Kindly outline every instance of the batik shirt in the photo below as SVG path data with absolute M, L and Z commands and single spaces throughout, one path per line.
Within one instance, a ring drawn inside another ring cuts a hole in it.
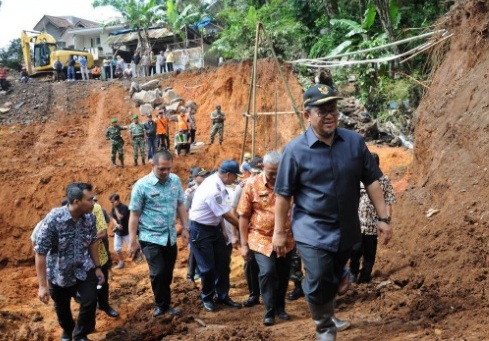
M 107 230 L 107 226 L 105 218 L 103 212 L 102 207 L 97 203 L 95 203 L 92 213 L 95 215 L 96 221 L 96 226 L 97 232 L 105 230 Z M 100 239 L 96 242 L 100 245 L 98 246 L 99 252 L 99 257 L 100 265 L 105 265 L 108 261 L 108 254 L 104 244 L 103 243 L 101 239 Z
M 366 190 L 362 182 L 361 185 L 360 194 L 359 215 L 360 221 L 362 234 L 369 235 L 377 235 L 377 230 L 378 218 L 374 207 L 369 198 Z M 382 177 L 378 179 L 383 191 L 385 201 L 386 205 L 390 206 L 396 202 L 394 191 L 391 183 L 389 179 L 385 174 Z
M 75 222 L 72 218 L 67 205 L 62 207 L 54 208 L 44 219 L 38 233 L 36 244 L 34 250 L 38 255 L 47 255 L 47 278 L 50 283 L 63 287 L 69 287 L 75 285 L 78 280 L 84 281 L 87 277 L 87 272 L 95 267 L 89 251 L 89 247 L 97 238 L 95 216 L 91 213 L 83 215 Z
M 238 214 L 241 216 L 249 217 L 250 223 L 248 233 L 248 243 L 251 250 L 261 253 L 269 258 L 273 251 L 272 239 L 274 231 L 275 221 L 275 207 L 276 195 L 273 190 L 273 188 L 267 181 L 264 172 L 252 178 L 248 179 L 243 189 L 237 210 Z M 286 253 L 290 252 L 294 247 L 295 243 L 292 236 L 291 229 L 290 219 L 287 219 L 285 226 L 285 231 L 287 235 L 286 249 Z
M 160 245 L 167 246 L 169 240 L 171 245 L 175 245 L 177 236 L 176 232 L 175 223 L 178 205 L 184 203 L 184 194 L 180 179 L 177 175 L 171 173 L 167 179 L 163 184 L 159 182 L 158 178 L 152 172 L 136 182 L 133 188 L 129 207 L 130 211 L 137 211 L 141 213 L 139 220 L 139 240 L 142 241 Z

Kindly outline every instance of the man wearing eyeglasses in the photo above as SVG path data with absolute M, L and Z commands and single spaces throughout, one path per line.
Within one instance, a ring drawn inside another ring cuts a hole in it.
M 288 143 L 284 149 L 275 184 L 276 200 L 273 245 L 278 257 L 284 256 L 287 249 L 286 221 L 291 197 L 294 199 L 292 231 L 306 271 L 303 290 L 316 326 L 317 340 L 332 341 L 336 339 L 336 328 L 332 319 L 334 312 L 333 302 L 341 280 L 343 269 L 349 257 L 353 246 L 361 237 L 359 218 L 357 212 L 359 204 L 360 182 L 363 182 L 379 218 L 378 230 L 381 241 L 386 245 L 392 236 L 392 229 L 382 190 L 378 180 L 382 174 L 361 136 L 355 132 L 338 127 L 338 118 L 337 101 L 341 98 L 332 87 L 322 84 L 316 84 L 304 93 L 304 117 L 311 124 L 306 132 Z

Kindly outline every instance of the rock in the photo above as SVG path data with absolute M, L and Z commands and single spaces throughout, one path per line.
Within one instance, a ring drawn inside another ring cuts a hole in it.
M 16 109 L 20 109 L 25 103 L 26 102 L 22 102 L 17 104 L 13 107 Z
M 140 111 L 141 115 L 146 116 L 149 114 L 151 114 L 153 110 L 153 106 L 152 106 L 149 104 L 144 104 L 140 106 Z
M 0 113 L 3 114 L 4 114 L 10 111 L 10 108 L 0 108 Z
M 440 212 L 440 210 L 438 209 L 431 208 L 427 210 L 426 213 L 426 217 L 430 217 Z
M 157 79 L 154 79 L 140 86 L 141 88 L 141 90 L 145 90 L 145 91 L 157 89 L 160 87 L 159 82 Z

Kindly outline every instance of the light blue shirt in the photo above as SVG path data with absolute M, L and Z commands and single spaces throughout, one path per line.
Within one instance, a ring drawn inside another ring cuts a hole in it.
M 177 236 L 175 225 L 178 204 L 184 204 L 184 192 L 179 177 L 171 172 L 164 184 L 160 183 L 157 177 L 152 172 L 136 182 L 132 190 L 129 211 L 139 211 L 141 214 L 139 220 L 139 240 L 164 246 L 168 245 L 169 240 L 171 245 L 175 245 Z

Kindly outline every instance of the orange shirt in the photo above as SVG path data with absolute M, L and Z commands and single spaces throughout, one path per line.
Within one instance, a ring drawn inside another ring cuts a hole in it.
M 163 118 L 157 118 L 156 121 L 156 133 L 160 135 L 165 134 L 167 134 L 167 131 L 168 121 L 166 117 L 161 117 Z
M 272 239 L 275 223 L 275 203 L 276 195 L 269 183 L 268 185 L 264 172 L 252 178 L 247 179 L 243 192 L 241 196 L 237 210 L 238 214 L 245 216 L 250 218 L 250 224 L 248 232 L 248 244 L 250 249 L 269 257 L 273 250 Z M 292 236 L 290 218 L 286 223 L 286 232 L 287 236 L 286 251 L 288 253 L 294 248 L 295 242 Z
M 179 114 L 178 117 L 177 130 L 181 130 L 179 129 L 185 130 L 189 130 L 188 122 L 188 118 L 186 114 L 183 115 Z

